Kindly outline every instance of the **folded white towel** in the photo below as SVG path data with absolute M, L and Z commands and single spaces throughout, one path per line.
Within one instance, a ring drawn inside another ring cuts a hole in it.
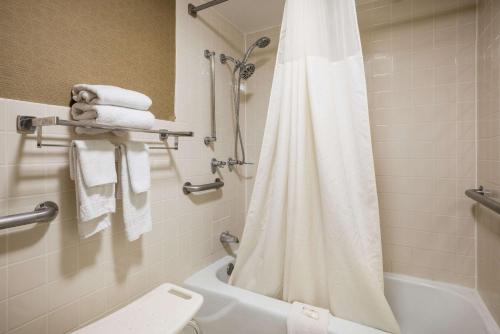
M 297 302 L 294 302 L 292 305 L 287 317 L 287 334 L 328 334 L 329 316 L 330 314 L 328 310 Z
M 109 214 L 115 212 L 116 207 L 115 200 L 115 185 L 117 178 L 115 167 L 115 146 L 107 141 L 99 140 L 74 140 L 70 152 L 70 178 L 75 181 L 76 192 L 77 210 L 78 229 L 81 238 L 86 238 L 91 236 L 100 231 L 105 229 L 111 225 Z
M 120 155 L 120 190 L 122 202 L 123 214 L 126 233 L 129 241 L 137 240 L 143 233 L 151 231 L 152 227 L 152 221 L 149 194 L 149 186 L 145 180 L 146 176 L 150 174 L 149 167 L 149 156 L 145 143 L 129 143 L 119 145 Z M 141 148 L 145 154 L 137 153 Z M 139 192 L 134 191 L 134 189 L 143 190 Z M 133 180 L 137 178 L 136 182 Z
M 78 84 L 73 86 L 72 93 L 73 100 L 89 104 L 98 105 L 110 105 L 142 110 L 148 110 L 152 103 L 152 100 L 147 96 L 136 91 L 129 90 L 114 86 L 101 85 Z
M 151 112 L 114 106 L 96 105 L 91 105 L 83 103 L 75 103 L 71 108 L 71 114 L 74 120 L 89 121 L 89 123 L 103 124 L 106 125 L 127 127 L 143 129 L 151 129 L 154 125 L 155 117 Z M 79 132 L 76 133 L 102 133 L 107 130 L 97 129 L 76 128 Z M 96 131 L 90 131 L 87 130 L 98 130 Z

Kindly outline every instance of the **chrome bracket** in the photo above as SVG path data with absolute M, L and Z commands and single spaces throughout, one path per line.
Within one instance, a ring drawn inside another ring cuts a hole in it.
M 160 133 L 160 139 L 165 145 L 167 149 L 171 149 L 178 150 L 179 148 L 179 140 L 178 136 L 173 136 L 174 138 L 174 145 L 172 146 L 168 146 L 168 141 L 169 135 L 165 133 Z
M 31 121 L 37 117 L 29 116 L 18 115 L 16 121 L 16 125 L 17 133 L 24 134 L 31 134 L 35 133 L 37 127 L 33 125 L 33 122 Z

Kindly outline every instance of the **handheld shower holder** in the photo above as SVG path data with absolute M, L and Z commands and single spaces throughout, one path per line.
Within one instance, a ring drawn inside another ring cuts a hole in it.
M 215 158 L 214 157 L 211 161 L 211 170 L 214 175 L 216 173 L 218 168 L 224 168 L 224 165 L 225 167 L 227 163 L 224 161 L 220 161 Z

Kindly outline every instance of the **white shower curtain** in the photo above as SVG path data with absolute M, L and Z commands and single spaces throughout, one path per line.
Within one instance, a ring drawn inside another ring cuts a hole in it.
M 257 173 L 242 240 L 231 281 L 233 285 L 291 302 L 298 301 L 326 308 L 337 316 L 394 333 L 399 333 L 399 327 L 384 295 L 380 227 L 373 158 L 372 154 L 363 61 L 355 9 L 355 0 L 287 0 L 285 9 L 266 125 Z

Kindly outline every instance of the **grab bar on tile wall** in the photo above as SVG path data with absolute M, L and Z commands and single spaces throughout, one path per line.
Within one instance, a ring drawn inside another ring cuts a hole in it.
M 187 195 L 194 192 L 198 192 L 215 189 L 218 189 L 224 186 L 224 182 L 219 178 L 215 178 L 215 182 L 206 184 L 197 185 L 193 185 L 189 182 L 184 183 L 183 188 L 183 193 Z
M 211 135 L 204 138 L 205 145 L 208 145 L 217 140 L 216 133 L 216 126 L 215 103 L 215 52 L 206 50 L 204 52 L 205 57 L 211 61 L 210 67 L 211 73 L 210 72 L 211 80 L 211 89 L 210 87 L 211 95 Z
M 33 211 L 24 213 L 16 214 L 0 217 L 0 229 L 3 229 L 35 223 L 42 222 L 49 222 L 57 217 L 59 209 L 57 204 L 51 201 L 47 201 L 37 205 Z
M 488 208 L 499 214 L 500 214 L 500 202 L 499 202 L 492 198 L 487 196 L 487 192 L 485 190 L 483 186 L 479 186 L 479 188 L 477 189 L 469 189 L 465 191 L 466 196 L 474 200 Z

